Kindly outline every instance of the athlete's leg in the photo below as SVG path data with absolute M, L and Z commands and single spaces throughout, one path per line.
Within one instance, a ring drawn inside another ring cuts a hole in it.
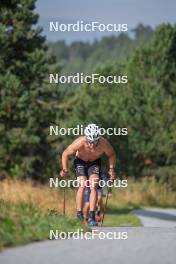
M 76 197 L 76 203 L 77 211 L 82 211 L 83 209 L 84 201 L 84 197 L 86 185 L 87 177 L 85 176 L 79 176 L 78 178 L 79 182 L 79 186 Z
M 76 197 L 76 201 L 77 217 L 78 219 L 83 220 L 83 210 L 84 200 L 84 196 L 86 185 L 86 179 L 87 181 L 86 172 L 86 167 L 83 161 L 76 157 L 74 161 L 75 172 L 77 177 L 77 179 L 79 182 L 79 186 Z
M 98 192 L 97 206 L 97 212 L 100 213 L 103 207 L 102 193 L 102 189 L 98 190 L 97 194 Z
M 89 215 L 89 202 L 85 202 L 84 209 L 84 215 L 85 219 L 88 219 Z
M 85 219 L 88 220 L 89 216 L 89 209 L 90 195 L 90 187 L 86 187 L 85 194 L 84 198 L 85 196 L 85 203 L 83 208 L 84 214 Z
M 90 218 L 89 224 L 92 225 L 97 225 L 96 221 L 95 220 L 95 209 L 97 201 L 97 188 L 99 180 L 100 171 L 101 163 L 100 159 L 99 159 L 95 161 L 89 166 L 88 173 L 90 184 L 91 193 L 90 194 L 90 210 L 89 214 Z
M 101 222 L 101 212 L 103 207 L 102 192 L 102 188 L 98 186 L 97 191 L 98 195 L 97 204 L 97 210 L 95 219 L 97 222 Z
M 97 200 L 97 189 L 99 178 L 100 177 L 96 174 L 92 174 L 89 179 L 90 181 L 90 187 L 91 191 L 90 196 L 90 211 L 95 211 L 96 204 Z

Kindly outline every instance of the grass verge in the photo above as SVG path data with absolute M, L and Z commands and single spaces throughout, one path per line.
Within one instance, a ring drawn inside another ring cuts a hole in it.
M 44 212 L 37 208 L 32 205 L 23 202 L 16 204 L 2 200 L 0 200 L 0 248 L 11 246 L 15 246 L 30 243 L 28 242 L 45 240 L 49 239 L 50 230 L 55 230 L 68 232 L 71 231 L 75 231 L 78 229 L 83 229 L 85 232 L 87 229 L 83 224 L 74 219 L 68 218 L 61 215 L 55 212 L 54 213 L 49 211 L 48 213 Z
M 142 226 L 140 219 L 135 215 L 134 215 L 132 211 L 134 208 L 129 206 L 119 207 L 116 206 L 111 204 L 112 205 L 109 205 L 106 213 L 104 218 L 104 222 L 103 226 L 109 226 L 113 227 L 122 226 Z
M 49 229 L 68 232 L 71 231 L 75 231 L 79 228 L 86 230 L 86 228 L 75 220 L 75 200 L 76 190 L 72 189 L 66 189 L 66 214 L 68 217 L 62 217 L 63 207 L 63 190 L 61 189 L 50 188 L 46 185 L 37 184 L 30 181 L 21 181 L 8 179 L 0 182 L 0 247 L 12 246 L 24 244 L 35 241 L 45 240 L 49 238 Z M 108 204 L 108 209 L 105 217 L 104 226 L 141 226 L 140 220 L 133 214 L 132 210 L 137 207 L 153 206 L 162 207 L 175 207 L 176 193 L 169 190 L 167 184 L 158 184 L 155 180 L 145 179 L 137 182 L 132 179 L 128 179 L 128 188 L 113 188 L 112 193 L 112 197 L 109 197 Z

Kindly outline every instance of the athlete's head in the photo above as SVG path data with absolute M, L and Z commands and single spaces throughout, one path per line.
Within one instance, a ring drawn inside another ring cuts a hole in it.
M 96 145 L 100 137 L 99 128 L 96 124 L 90 124 L 87 126 L 86 127 L 84 131 L 86 137 L 89 144 L 94 144 Z

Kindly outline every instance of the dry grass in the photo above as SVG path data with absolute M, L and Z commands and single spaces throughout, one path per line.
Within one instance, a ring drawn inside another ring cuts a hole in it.
M 30 203 L 44 211 L 52 210 L 61 213 L 63 212 L 63 190 L 55 188 L 49 188 L 49 186 L 45 185 L 34 184 L 33 182 L 27 181 L 8 180 L 0 181 L 0 199 L 1 199 L 15 203 L 22 202 L 20 201 Z M 172 207 L 176 207 L 176 193 L 169 191 L 166 185 L 160 185 L 152 180 L 144 180 L 140 182 L 136 182 L 131 179 L 128 182 L 128 188 L 117 188 L 113 190 L 113 196 L 109 200 L 108 204 L 114 206 L 120 207 L 137 206 L 151 206 Z M 70 189 L 66 189 L 66 212 L 67 216 L 72 217 L 75 215 L 75 196 L 76 190 Z
M 30 203 L 36 207 L 37 207 L 46 212 L 46 211 L 51 210 L 61 213 L 63 212 L 63 190 L 58 190 L 54 188 L 52 189 L 45 185 L 34 184 L 34 183 L 30 181 L 26 181 L 10 180 L 9 179 L 0 182 L 0 199 L 7 201 L 14 202 L 12 203 L 25 202 Z M 75 213 L 75 192 L 70 190 L 66 190 L 66 212 L 68 216 L 73 216 Z M 69 200 L 68 197 L 68 193 L 69 195 Z
M 110 203 L 114 204 L 115 200 L 116 201 L 116 205 L 123 206 L 123 205 L 144 206 L 149 206 L 170 207 L 176 207 L 176 192 L 171 191 L 168 187 L 167 184 L 160 184 L 153 179 L 144 179 L 141 181 L 135 182 L 134 180 L 130 179 L 128 181 L 128 187 L 126 188 L 116 188 L 116 190 L 113 190 L 113 199 L 110 199 Z

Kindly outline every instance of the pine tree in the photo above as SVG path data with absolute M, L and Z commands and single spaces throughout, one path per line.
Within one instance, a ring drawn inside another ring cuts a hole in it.
M 35 12 L 35 0 L 8 0 L 0 2 L 0 93 L 1 97 L 0 102 L 0 135 L 1 139 L 0 148 L 0 169 L 3 175 L 22 176 L 27 176 L 40 180 L 44 179 L 51 173 L 52 165 L 51 155 L 52 151 L 51 143 L 48 137 L 48 128 L 51 122 L 55 122 L 55 110 L 52 105 L 59 97 L 58 91 L 57 87 L 49 87 L 46 80 L 49 72 L 49 64 L 54 65 L 54 58 L 48 55 L 45 43 L 45 38 L 41 35 L 42 29 L 37 26 L 38 16 Z
M 145 47 L 139 49 L 134 53 L 129 62 L 128 68 L 129 82 L 126 99 L 127 100 L 126 109 L 128 113 L 128 121 L 131 133 L 129 139 L 131 148 L 135 154 L 136 163 L 140 164 L 143 168 L 146 159 L 151 160 L 155 166 L 173 166 L 176 161 L 176 154 L 175 150 L 176 146 L 175 136 L 176 124 L 176 54 L 176 27 L 169 24 L 164 24 L 158 27 L 151 42 Z
M 117 152 L 119 162 L 118 167 L 120 166 L 124 173 L 137 176 L 141 176 L 146 169 L 150 168 L 161 171 L 160 175 L 164 177 L 165 171 L 163 168 L 167 169 L 167 174 L 175 176 L 176 150 L 176 89 L 176 27 L 169 24 L 162 24 L 156 31 L 152 39 L 147 45 L 139 47 L 131 54 L 126 62 L 121 66 L 117 63 L 110 66 L 107 65 L 96 70 L 101 75 L 128 75 L 128 84 L 101 84 L 97 83 L 89 85 L 83 85 L 74 96 L 67 100 L 68 110 L 66 121 L 69 126 L 78 123 L 83 124 L 94 122 L 103 127 L 128 127 L 128 136 L 112 136 L 109 138 Z

